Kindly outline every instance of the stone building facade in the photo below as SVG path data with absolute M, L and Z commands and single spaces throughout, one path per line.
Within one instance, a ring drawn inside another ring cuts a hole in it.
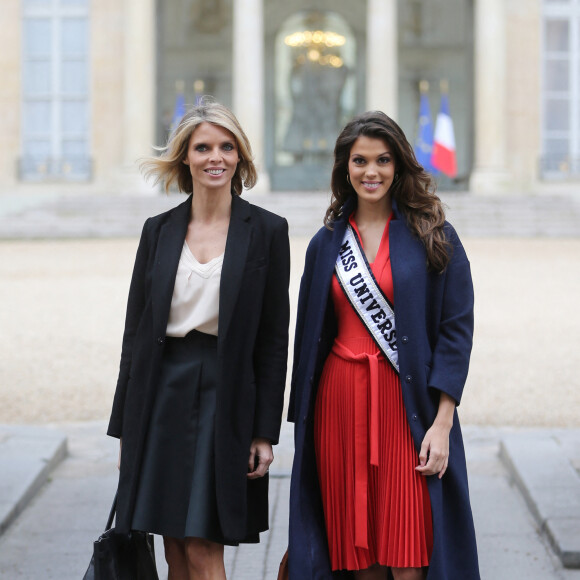
M 27 184 L 68 184 L 106 191 L 122 191 L 142 187 L 136 167 L 137 160 L 165 141 L 170 130 L 177 94 L 183 93 L 187 104 L 206 93 L 233 108 L 250 137 L 261 175 L 263 191 L 327 189 L 334 138 L 350 116 L 368 109 L 381 109 L 399 122 L 412 142 L 418 131 L 419 83 L 428 80 L 431 112 L 435 119 L 439 105 L 441 80 L 447 83 L 457 151 L 458 178 L 440 178 L 440 188 L 500 193 L 536 191 L 556 182 L 572 182 L 580 176 L 580 0 L 278 0 L 2 0 L 0 68 L 4 74 L 0 90 L 0 190 L 13 190 Z

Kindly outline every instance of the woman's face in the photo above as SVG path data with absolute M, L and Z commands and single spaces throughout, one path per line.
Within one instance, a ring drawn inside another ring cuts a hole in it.
M 229 187 L 240 159 L 236 140 L 233 134 L 225 128 L 206 122 L 202 122 L 191 135 L 188 148 L 187 155 L 183 162 L 189 166 L 192 178 L 194 191 L 204 188 L 212 189 L 225 187 Z
M 395 169 L 394 157 L 387 143 L 381 139 L 364 136 L 359 136 L 351 148 L 348 163 L 348 169 L 350 180 L 359 200 L 371 203 L 386 203 L 390 200 L 389 189 L 394 179 Z

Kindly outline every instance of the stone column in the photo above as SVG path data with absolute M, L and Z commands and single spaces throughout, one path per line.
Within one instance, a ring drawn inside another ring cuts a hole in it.
M 506 111 L 507 93 L 506 88 L 507 78 L 506 23 L 505 0 L 476 0 L 474 13 L 475 49 L 474 59 L 475 67 L 475 167 L 470 179 L 470 190 L 478 192 L 503 192 L 509 187 L 509 175 L 506 169 L 507 135 L 507 118 Z
M 367 58 L 366 79 L 366 109 L 371 110 L 381 110 L 391 117 L 397 120 L 398 88 L 398 53 L 397 48 L 398 38 L 397 15 L 397 0 L 367 0 L 367 39 L 366 54 Z
M 250 140 L 259 176 L 258 185 L 251 191 L 258 192 L 268 192 L 270 188 L 265 162 L 264 149 L 265 136 L 264 59 L 264 41 L 263 0 L 234 0 L 233 7 L 233 111 Z
M 125 6 L 124 89 L 124 106 L 123 117 L 124 151 L 125 185 L 141 191 L 150 191 L 138 172 L 138 159 L 151 153 L 155 138 L 154 133 L 156 109 L 155 104 L 156 93 L 155 88 L 156 38 L 155 28 L 156 8 L 156 0 L 126 0 Z
M 21 46 L 22 20 L 20 0 L 5 0 L 2 4 L 2 16 L 0 20 L 0 38 L 2 38 L 2 49 L 0 53 L 0 67 L 3 79 L 0 88 L 0 105 L 2 112 L 0 116 L 0 192 L 5 191 L 12 192 L 14 187 L 17 183 L 17 174 L 18 158 L 21 153 L 21 108 L 22 104 L 21 67 Z

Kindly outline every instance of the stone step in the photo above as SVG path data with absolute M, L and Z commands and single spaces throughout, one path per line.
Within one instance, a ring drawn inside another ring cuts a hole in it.
M 53 469 L 67 456 L 67 440 L 64 434 L 57 430 L 46 427 L 10 425 L 0 425 L 0 463 L 2 474 L 0 481 L 0 535 L 4 532 L 12 522 L 25 508 L 49 477 Z
M 70 194 L 63 195 L 35 196 L 26 203 L 14 194 L 0 195 L 0 239 L 44 239 L 138 237 L 145 219 L 167 210 L 184 200 L 184 196 L 177 194 L 166 195 Z M 462 237 L 580 237 L 580 196 L 571 194 L 534 196 L 528 195 L 481 196 L 465 193 L 442 193 L 441 197 L 447 208 L 448 218 Z M 288 218 L 291 236 L 310 237 L 321 227 L 330 197 L 328 193 L 312 192 L 275 193 L 263 195 L 246 192 L 244 198 Z
M 500 456 L 524 498 L 541 531 L 545 534 L 555 552 L 566 568 L 580 568 L 580 477 L 572 463 L 570 452 L 577 456 L 580 439 L 577 431 L 561 431 L 551 432 L 544 431 L 508 434 L 503 437 L 500 446 Z

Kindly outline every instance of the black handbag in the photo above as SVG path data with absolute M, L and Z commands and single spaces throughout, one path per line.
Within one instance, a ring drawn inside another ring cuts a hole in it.
M 133 531 L 128 534 L 117 534 L 112 526 L 113 521 L 116 510 L 117 494 L 113 503 L 106 526 L 105 531 L 93 544 L 93 555 L 83 580 L 159 580 L 155 560 L 153 535 L 145 532 Z

